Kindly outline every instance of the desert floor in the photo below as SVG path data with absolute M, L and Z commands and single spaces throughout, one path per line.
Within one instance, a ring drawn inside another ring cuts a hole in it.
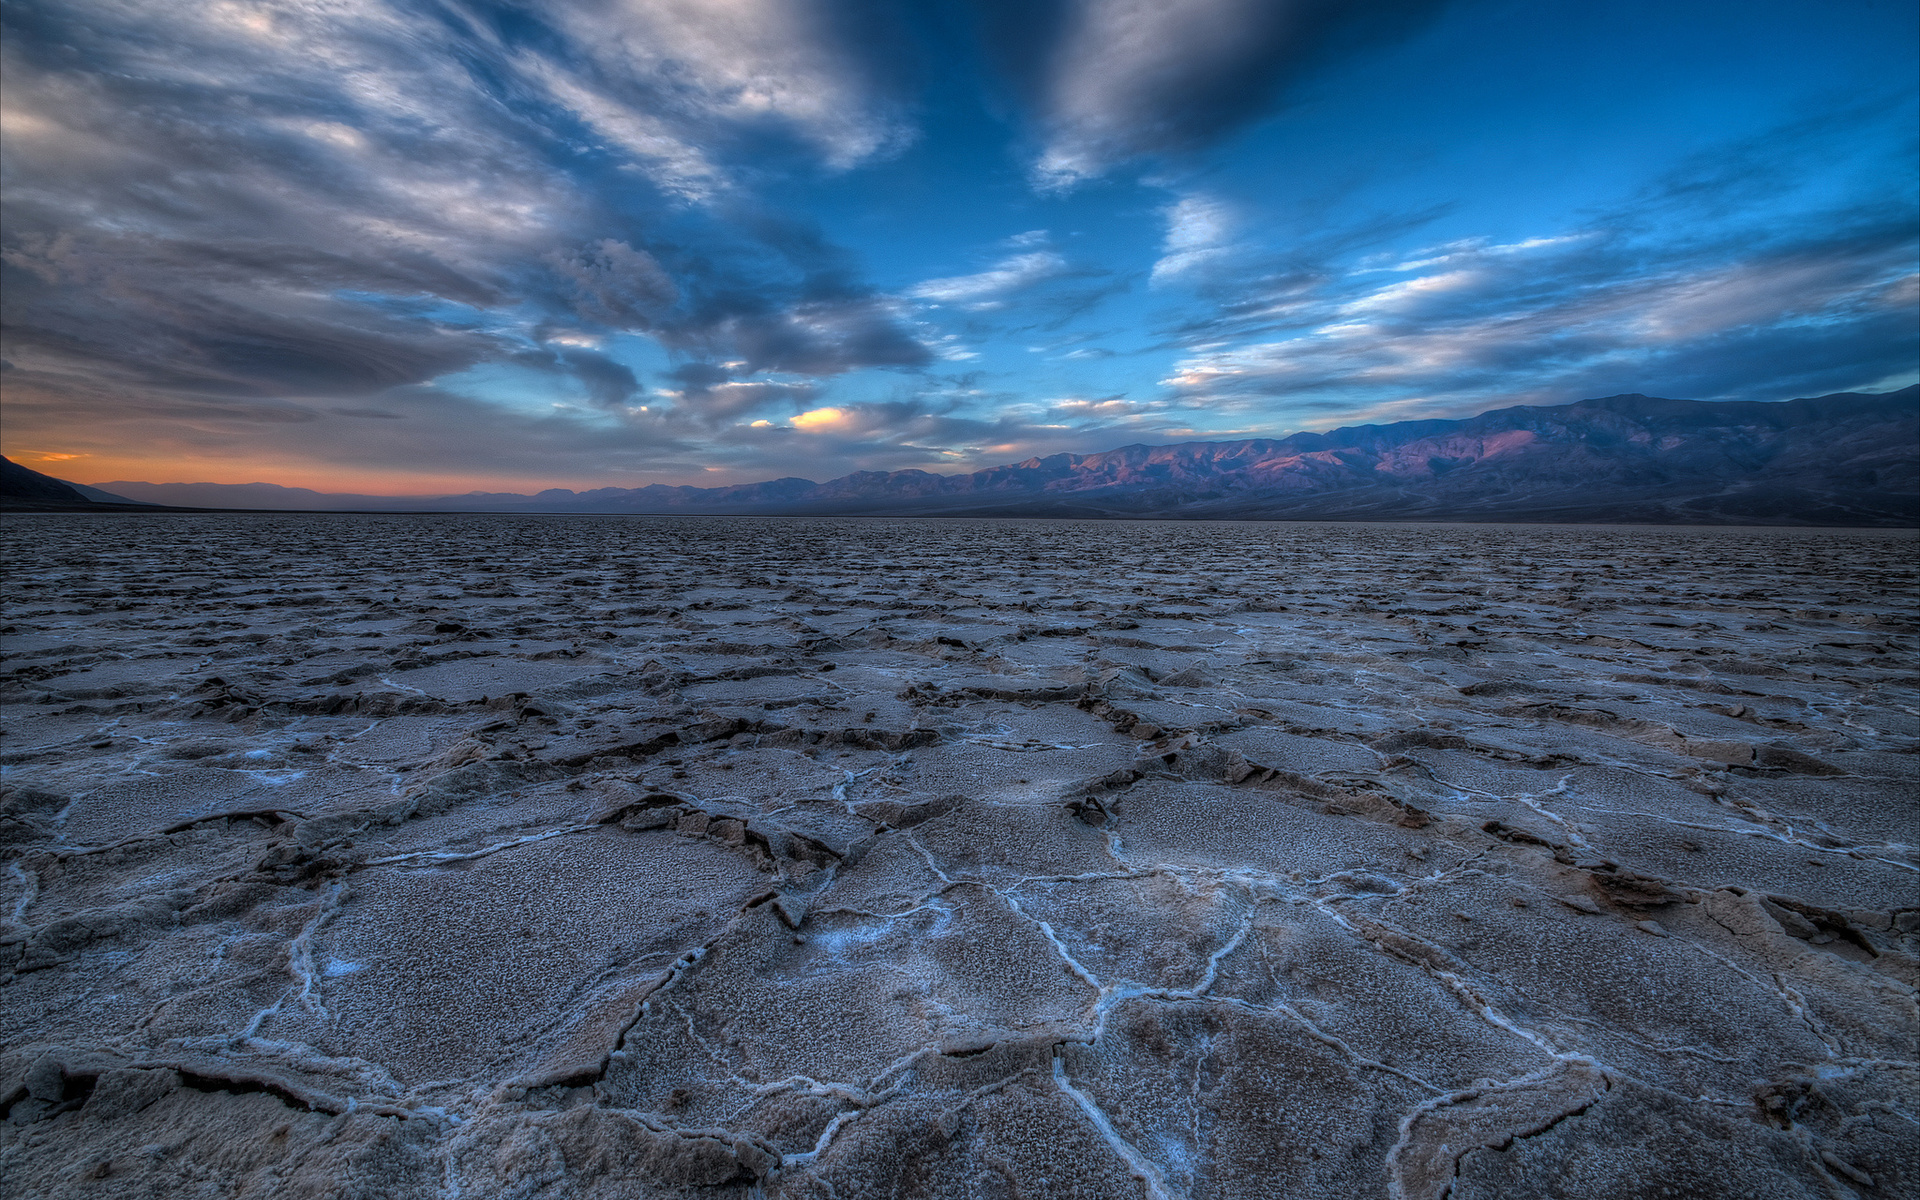
M 1822 530 L 564 517 L 150 515 L 9 517 L 0 890 L 0 1192 L 16 1197 L 920 1197 L 1867 1198 L 1920 1194 L 1916 846 L 1916 563 L 1913 534 Z

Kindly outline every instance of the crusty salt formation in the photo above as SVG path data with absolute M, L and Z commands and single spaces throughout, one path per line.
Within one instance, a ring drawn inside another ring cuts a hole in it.
M 1871 1197 L 1917 1190 L 1914 563 L 1911 534 L 1812 530 L 711 519 L 152 515 L 12 518 L 6 702 L 0 1191 L 12 1196 L 539 1197 Z

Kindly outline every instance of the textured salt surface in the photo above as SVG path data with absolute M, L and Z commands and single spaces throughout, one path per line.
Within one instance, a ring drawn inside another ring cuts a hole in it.
M 718 1197 L 1876 1197 L 1920 1193 L 1916 987 L 1915 558 L 1910 534 L 1817 531 L 478 517 L 54 516 L 10 519 L 0 913 L 0 1192 L 11 1196 Z

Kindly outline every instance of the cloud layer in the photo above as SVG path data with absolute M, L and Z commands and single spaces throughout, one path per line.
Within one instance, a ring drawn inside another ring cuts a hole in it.
M 1314 229 L 1278 232 L 1272 197 L 1213 170 L 1310 100 L 1327 109 L 1345 70 L 1407 44 L 1470 4 L 1423 0 L 948 0 L 929 6 L 870 0 L 232 0 L 169 7 L 110 0 L 44 0 L 0 13 L 0 155 L 9 206 L 0 259 L 8 449 L 87 479 L 169 461 L 206 476 L 243 472 L 301 482 L 414 473 L 425 492 L 454 481 L 625 483 L 987 464 L 1004 457 L 1211 434 L 1276 432 L 1372 412 L 1462 411 L 1495 402 L 1638 390 L 1707 397 L 1833 390 L 1911 367 L 1911 201 L 1888 201 L 1884 180 L 1785 221 L 1763 211 L 1819 146 L 1846 140 L 1867 109 L 1842 106 L 1659 178 L 1613 209 L 1539 223 L 1525 238 L 1455 240 L 1409 255 L 1407 239 L 1450 202 L 1327 214 Z M 955 189 L 909 237 L 873 235 L 899 191 Z
M 1510 244 L 1475 242 L 1438 246 L 1409 260 L 1213 283 L 1227 303 L 1176 333 L 1190 348 L 1164 383 L 1187 403 L 1215 408 L 1282 408 L 1312 427 L 1367 416 L 1459 415 L 1506 402 L 1563 402 L 1585 396 L 1636 391 L 1709 399 L 1746 397 L 1757 383 L 1775 393 L 1813 395 L 1872 383 L 1903 384 L 1915 361 L 1913 225 L 1908 218 L 1878 211 L 1828 213 L 1789 235 L 1768 237 L 1755 230 L 1686 246 L 1654 245 L 1624 222 Z
M 598 406 L 618 407 L 640 390 L 629 369 L 587 350 L 543 345 L 555 333 L 643 333 L 676 354 L 744 360 L 748 368 L 828 376 L 872 366 L 920 367 L 930 354 L 817 231 L 770 214 L 739 186 L 746 162 L 813 161 L 840 168 L 884 152 L 903 135 L 884 82 L 835 37 L 830 7 L 756 1 L 451 8 L 358 0 L 332 4 L 222 2 L 175 11 L 119 4 L 45 5 L 10 12 L 4 75 L 9 222 L 5 258 L 10 387 L 31 397 L 218 396 L 255 415 L 319 399 L 374 395 L 487 362 L 511 362 L 571 377 Z

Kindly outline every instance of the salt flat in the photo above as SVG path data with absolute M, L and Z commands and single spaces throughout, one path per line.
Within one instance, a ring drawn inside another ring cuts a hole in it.
M 0 913 L 0 1190 L 11 1196 L 720 1197 L 1824 1197 L 1918 1192 L 1915 559 L 1911 533 L 1813 530 L 684 518 L 152 515 L 10 518 Z

